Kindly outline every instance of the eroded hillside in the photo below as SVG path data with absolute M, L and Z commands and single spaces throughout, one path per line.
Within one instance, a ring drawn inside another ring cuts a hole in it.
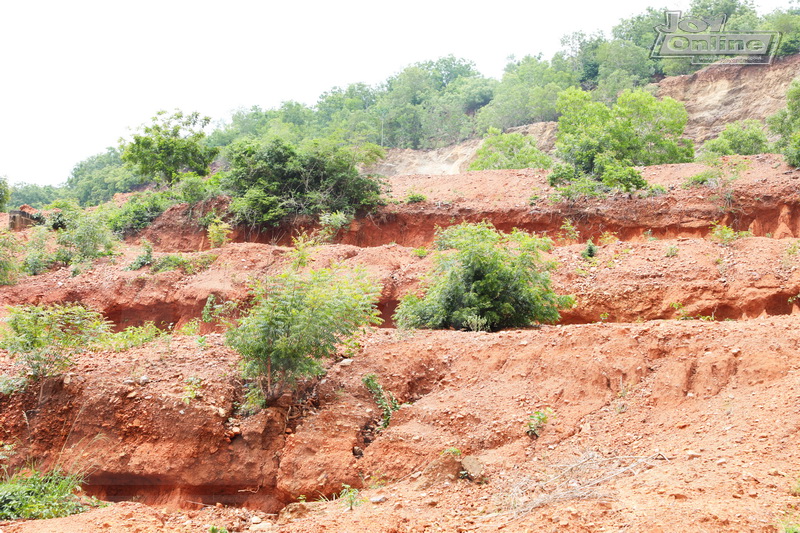
M 531 170 L 399 176 L 391 180 L 393 198 L 401 200 L 412 190 L 428 197 L 426 203 L 391 203 L 373 215 L 355 220 L 337 242 L 314 249 L 311 266 L 362 266 L 382 288 L 380 307 L 385 323 L 361 338 L 357 351 L 343 347 L 324 378 L 303 393 L 300 403 L 282 402 L 249 417 L 237 411 L 243 396 L 236 355 L 209 324 L 196 334 L 167 336 L 135 349 L 82 354 L 67 374 L 22 393 L 0 397 L 0 441 L 15 443 L 14 466 L 30 460 L 88 472 L 87 493 L 119 504 L 64 519 L 0 524 L 2 531 L 208 531 L 211 524 L 233 531 L 554 531 L 770 531 L 800 503 L 790 489 L 800 475 L 795 437 L 800 427 L 800 336 L 796 332 L 800 225 L 799 172 L 785 166 L 778 155 L 750 156 L 749 168 L 728 187 L 682 187 L 701 165 L 668 165 L 643 169 L 645 178 L 668 189 L 665 195 L 643 198 L 620 194 L 606 199 L 552 204 L 544 173 Z M 403 295 L 422 289 L 434 258 L 416 249 L 431 245 L 437 226 L 486 219 L 505 231 L 518 227 L 554 238 L 555 290 L 576 295 L 577 305 L 556 325 L 491 333 L 394 330 L 390 317 Z M 0 291 L 2 304 L 79 302 L 102 312 L 120 328 L 149 321 L 180 326 L 199 316 L 210 293 L 221 299 L 245 299 L 249 280 L 280 272 L 287 262 L 292 227 L 254 236 L 241 230 L 233 243 L 209 251 L 204 232 L 176 205 L 142 235 L 155 243 L 157 254 L 215 255 L 208 269 L 194 274 L 124 270 L 141 251 L 136 238 L 121 247 L 122 253 L 73 278 L 65 268 L 25 279 Z M 403 405 L 383 432 L 376 429 L 382 413 L 360 380 L 372 372 Z M 343 483 L 360 489 L 359 505 L 347 512 L 342 501 L 315 501 L 340 492 Z M 525 433 L 530 414 L 551 410 L 553 414 L 536 439 Z M 714 222 L 753 234 L 722 243 L 712 235 Z M 590 237 L 600 246 L 591 262 L 579 255 Z M 0 374 L 13 371 L 8 355 L 0 351 Z M 202 384 L 189 398 L 186 383 Z M 578 234 L 564 230 L 567 220 Z

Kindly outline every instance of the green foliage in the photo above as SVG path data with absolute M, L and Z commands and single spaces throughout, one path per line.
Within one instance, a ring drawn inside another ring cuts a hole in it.
M 341 230 L 350 225 L 353 219 L 352 215 L 341 211 L 337 211 L 332 213 L 322 213 L 320 216 L 320 229 L 318 237 L 321 241 L 332 241 Z
M 322 361 L 336 353 L 336 346 L 351 337 L 362 327 L 380 322 L 376 305 L 379 290 L 360 271 L 346 272 L 339 268 L 308 271 L 304 274 L 292 269 L 254 288 L 254 307 L 239 320 L 238 326 L 227 330 L 227 342 L 243 356 L 243 377 L 255 380 L 256 390 L 268 401 L 278 397 L 299 379 L 320 375 L 324 372 Z
M 752 233 L 748 231 L 740 231 L 738 232 L 727 226 L 719 223 L 719 221 L 712 222 L 711 238 L 724 245 L 728 245 L 738 239 L 752 236 Z
M 10 208 L 15 209 L 22 205 L 26 204 L 39 209 L 53 202 L 59 198 L 67 196 L 68 194 L 65 189 L 55 187 L 48 185 L 45 186 L 21 182 L 11 184 L 11 192 L 10 199 L 8 203 Z
M 374 178 L 360 174 L 356 166 L 366 158 L 372 159 L 374 151 L 360 152 L 319 142 L 299 148 L 277 138 L 270 141 L 244 139 L 236 142 L 228 149 L 227 154 L 231 168 L 226 181 L 235 196 L 230 207 L 240 221 L 255 225 L 278 225 L 289 214 L 314 214 L 339 211 L 350 213 L 362 208 L 372 208 L 380 202 L 381 183 Z
M 573 305 L 572 297 L 556 295 L 551 289 L 548 271 L 554 265 L 542 262 L 539 252 L 549 250 L 553 243 L 549 239 L 535 237 L 518 230 L 509 235 L 500 234 L 491 224 L 486 222 L 478 224 L 461 224 L 437 232 L 436 245 L 439 250 L 452 250 L 437 254 L 433 280 L 423 299 L 413 295 L 404 297 L 394 317 L 400 327 L 453 328 L 460 329 L 469 328 L 468 322 L 476 317 L 485 320 L 485 328 L 489 330 L 529 325 L 533 322 L 555 322 L 559 317 L 558 310 Z
M 109 216 L 108 225 L 112 231 L 121 237 L 131 236 L 150 225 L 150 223 L 172 205 L 176 202 L 167 192 L 154 192 L 150 191 L 133 195 L 121 208 L 113 211 Z
M 409 192 L 404 201 L 409 204 L 412 203 L 421 203 L 427 201 L 427 197 L 422 194 L 413 192 Z
M 77 263 L 112 254 L 116 240 L 109 228 L 104 217 L 101 213 L 78 212 L 68 217 L 66 223 L 66 228 L 58 231 L 56 241 L 60 248 L 60 260 L 70 263 Z
M 557 186 L 556 191 L 549 198 L 550 202 L 557 203 L 562 202 L 573 203 L 577 201 L 595 198 L 604 198 L 610 190 L 609 187 L 587 176 L 583 176 L 576 178 L 568 178 L 572 181 L 565 181 L 564 173 L 554 173 L 549 176 L 553 183 L 566 183 L 565 185 Z M 560 164 L 559 167 L 563 169 L 565 167 L 573 169 L 567 165 Z
M 207 231 L 209 242 L 212 248 L 221 247 L 231 241 L 230 236 L 232 229 L 231 225 L 217 217 L 212 223 L 208 225 Z
M 536 411 L 528 417 L 529 419 L 526 425 L 526 434 L 533 438 L 538 438 L 541 432 L 544 427 L 554 415 L 554 411 L 550 408 Z
M 643 90 L 624 91 L 611 108 L 601 103 L 593 102 L 589 93 L 578 89 L 567 89 L 559 95 L 558 108 L 560 113 L 556 148 L 560 157 L 573 168 L 572 179 L 585 175 L 612 187 L 628 191 L 646 187 L 646 183 L 631 165 L 649 165 L 692 161 L 693 149 L 689 142 L 681 138 L 688 116 L 682 104 L 668 98 L 659 101 L 651 94 Z M 570 178 L 570 171 L 562 166 L 550 175 L 551 185 L 556 185 Z
M 192 205 L 202 202 L 218 193 L 211 182 L 193 172 L 179 174 L 179 181 L 174 185 L 173 190 L 176 197 L 182 201 Z
M 501 133 L 499 129 L 490 128 L 484 141 L 476 153 L 475 160 L 469 165 L 469 170 L 506 169 L 533 168 L 549 168 L 552 163 L 551 159 L 537 148 L 535 138 L 517 133 L 505 134 Z
M 47 473 L 35 470 L 24 475 L 18 474 L 0 481 L 0 520 L 35 519 L 45 519 L 61 517 L 81 512 L 87 508 L 76 494 L 84 480 L 80 474 L 69 474 L 57 469 Z
M 142 239 L 141 243 L 144 251 L 138 256 L 134 260 L 126 269 L 131 271 L 138 270 L 146 266 L 153 264 L 154 260 L 153 255 L 153 247 L 151 242 L 146 239 Z
M 140 326 L 130 326 L 121 331 L 107 335 L 98 340 L 97 345 L 98 347 L 112 350 L 116 352 L 124 351 L 131 348 L 143 345 L 166 334 L 163 330 L 159 329 L 151 320 Z
M 584 249 L 581 253 L 581 255 L 584 259 L 588 259 L 593 258 L 597 255 L 598 251 L 598 247 L 594 244 L 592 240 L 588 240 Z
M 22 246 L 14 235 L 6 230 L 0 228 L 0 285 L 13 285 L 16 281 L 17 275 L 21 268 L 19 259 L 16 254 L 21 250 Z
M 196 112 L 185 114 L 177 109 L 171 116 L 165 111 L 160 111 L 153 117 L 151 125 L 143 125 L 139 133 L 134 134 L 131 142 L 121 142 L 122 160 L 134 166 L 140 175 L 170 184 L 178 180 L 181 172 L 188 171 L 207 174 L 209 165 L 219 150 L 203 145 L 205 134 L 202 129 L 210 122 L 210 117 L 202 117 Z
M 4 211 L 11 198 L 11 188 L 6 177 L 0 177 L 0 211 Z
M 48 270 L 53 264 L 55 260 L 54 255 L 48 251 L 48 247 L 51 234 L 46 227 L 39 226 L 32 229 L 29 238 L 27 245 L 25 247 L 26 253 L 22 265 L 22 270 L 29 275 L 38 275 Z
M 718 137 L 708 141 L 703 146 L 705 151 L 721 155 L 731 155 L 735 154 L 746 155 L 765 153 L 767 149 L 767 137 L 763 130 L 763 124 L 759 121 L 752 119 L 747 119 L 727 124 Z
M 400 404 L 391 392 L 385 392 L 381 384 L 379 383 L 375 374 L 367 374 L 362 378 L 362 382 L 372 395 L 374 400 L 382 412 L 382 420 L 380 425 L 380 429 L 384 429 L 389 426 L 392 414 L 400 408 Z
M 486 131 L 491 128 L 505 129 L 535 122 L 554 120 L 558 117 L 556 105 L 559 92 L 578 83 L 578 76 L 565 65 L 552 64 L 538 57 L 528 56 L 518 61 L 512 61 L 506 66 L 502 81 L 495 89 L 494 98 L 477 112 L 478 131 Z
M 70 176 L 67 180 L 63 193 L 75 198 L 83 206 L 97 205 L 112 199 L 115 194 L 128 192 L 132 190 L 143 182 L 142 177 L 138 175 L 122 162 L 120 150 L 109 146 L 106 152 L 92 156 L 75 165 Z
M 337 498 L 344 502 L 347 510 L 352 511 L 357 506 L 363 504 L 365 500 L 361 498 L 359 490 L 351 487 L 350 485 L 342 484 L 342 489 Z
M 201 392 L 203 380 L 198 377 L 194 376 L 186 379 L 185 382 L 184 391 L 181 400 L 184 404 L 189 405 L 191 401 L 202 396 L 202 392 Z
M 427 256 L 430 252 L 431 251 L 424 247 L 422 247 L 414 249 L 411 253 L 415 256 L 421 258 L 423 258 Z
M 775 144 L 775 148 L 784 154 L 787 164 L 796 167 L 800 167 L 800 79 L 794 79 L 786 92 L 787 107 L 779 111 L 767 119 L 767 123 L 772 133 L 780 136 Z
M 7 308 L 8 314 L 7 322 L 9 327 L 0 338 L 0 348 L 6 349 L 13 358 L 17 359 L 25 375 L 35 379 L 56 375 L 71 365 L 73 355 L 107 334 L 110 329 L 110 325 L 101 314 L 87 309 L 79 305 L 65 304 L 56 304 L 51 306 L 11 306 Z
M 177 254 L 170 254 L 161 257 L 153 262 L 151 269 L 152 273 L 157 273 L 180 269 L 184 274 L 193 275 L 206 270 L 216 260 L 218 256 L 214 254 L 204 254 L 187 258 Z

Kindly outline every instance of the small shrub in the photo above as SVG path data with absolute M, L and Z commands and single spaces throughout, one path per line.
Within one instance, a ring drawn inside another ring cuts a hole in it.
M 533 438 L 538 438 L 543 428 L 554 415 L 554 411 L 550 408 L 536 411 L 528 417 L 529 419 L 526 425 L 525 433 Z
M 604 231 L 598 239 L 600 244 L 606 245 L 615 243 L 619 241 L 619 239 L 616 233 L 609 231 Z
M 460 449 L 453 447 L 449 447 L 442 451 L 440 455 L 449 455 L 456 458 L 460 458 L 462 455 L 462 453 Z
M 181 400 L 184 404 L 189 405 L 191 401 L 202 396 L 202 391 L 201 393 L 203 379 L 195 376 L 194 377 L 190 377 L 185 380 L 186 385 L 184 387 L 184 391 Z
M 8 306 L 8 322 L 9 328 L 0 338 L 0 348 L 6 349 L 13 358 L 17 359 L 25 375 L 35 379 L 57 375 L 71 365 L 73 355 L 107 335 L 110 330 L 110 325 L 101 314 L 78 305 L 56 305 L 49 306 Z
M 342 484 L 342 489 L 338 496 L 339 499 L 345 503 L 346 510 L 352 511 L 357 506 L 363 504 L 365 500 L 361 498 L 359 490 L 351 487 L 350 485 Z
M 538 149 L 535 137 L 523 135 L 519 133 L 513 133 L 503 134 L 498 128 L 489 128 L 486 138 L 476 153 L 475 160 L 469 165 L 469 170 L 506 169 L 538 168 L 549 169 L 553 162 L 550 157 Z
M 712 223 L 711 238 L 724 245 L 728 245 L 738 239 L 752 236 L 752 233 L 748 231 L 740 231 L 738 232 L 727 226 L 720 224 L 719 221 Z
M 101 214 L 97 213 L 81 213 L 69 219 L 66 229 L 59 230 L 56 241 L 60 248 L 55 257 L 65 263 L 74 264 L 89 261 L 98 257 L 111 255 L 116 241 Z
M 122 238 L 133 235 L 145 228 L 175 202 L 167 192 L 145 192 L 132 197 L 126 204 L 109 215 L 108 224 L 112 231 Z
M 427 201 L 427 197 L 421 194 L 412 192 L 406 196 L 405 201 L 407 204 L 414 203 L 421 203 Z
M 367 279 L 363 271 L 346 272 L 340 268 L 315 270 L 301 274 L 296 267 L 253 288 L 254 306 L 227 333 L 226 340 L 243 358 L 242 372 L 245 378 L 254 380 L 253 390 L 267 401 L 277 398 L 300 379 L 321 375 L 324 371 L 321 361 L 334 355 L 338 346 L 365 326 L 380 323 L 376 303 L 379 292 L 376 286 Z
M 562 202 L 573 203 L 580 200 L 585 200 L 595 198 L 605 198 L 610 189 L 603 184 L 586 176 L 583 176 L 561 186 L 556 186 L 556 192 L 549 198 L 552 203 L 558 203 Z
M 142 239 L 141 243 L 144 251 L 138 256 L 134 260 L 126 269 L 132 271 L 141 269 L 145 266 L 152 265 L 154 261 L 153 254 L 153 247 L 151 242 L 146 239 Z
M 207 230 L 208 238 L 212 248 L 220 247 L 228 243 L 231 239 L 230 237 L 232 229 L 231 225 L 229 223 L 225 222 L 219 218 L 215 218 L 214 221 L 209 224 Z
M 69 474 L 57 469 L 48 473 L 44 473 L 36 470 L 25 475 L 17 474 L 0 482 L 0 520 L 35 519 L 48 519 L 66 516 L 84 511 L 86 507 L 76 493 L 83 482 L 82 476 L 78 474 Z
M 426 257 L 430 252 L 431 251 L 424 247 L 420 247 L 422 248 L 417 248 L 411 251 L 412 254 L 417 257 L 422 258 Z
M 565 218 L 560 228 L 561 232 L 560 234 L 560 238 L 565 241 L 578 241 L 580 237 L 580 232 L 576 228 L 573 223 L 570 219 Z
M 383 388 L 377 380 L 376 374 L 368 374 L 362 378 L 362 382 L 372 395 L 374 400 L 383 413 L 383 418 L 379 429 L 385 429 L 389 425 L 392 414 L 400 408 L 400 404 L 391 392 L 386 393 Z
M 109 335 L 99 341 L 98 346 L 118 352 L 148 343 L 166 334 L 163 330 L 159 329 L 151 320 L 140 326 L 132 326 L 118 332 Z
M 709 169 L 686 178 L 682 186 L 684 189 L 700 187 L 711 184 L 718 178 L 718 171 Z
M 33 276 L 38 275 L 50 269 L 55 261 L 54 254 L 48 251 L 48 246 L 50 239 L 50 232 L 44 227 L 40 226 L 33 229 L 26 247 L 26 254 L 21 268 L 29 275 Z
M 185 275 L 194 275 L 207 269 L 216 260 L 218 256 L 214 254 L 205 254 L 189 258 L 184 257 L 176 254 L 171 254 L 162 257 L 154 261 L 151 269 L 153 273 L 157 273 L 180 269 Z
M 331 213 L 322 213 L 320 216 L 320 227 L 321 225 L 319 239 L 323 241 L 332 241 L 341 230 L 352 222 L 353 218 L 350 214 L 340 211 L 336 211 Z
M 737 121 L 727 124 L 718 137 L 708 141 L 702 146 L 705 151 L 721 155 L 750 155 L 763 153 L 767 151 L 768 140 L 764 130 L 764 125 L 757 120 L 751 119 Z
M 679 249 L 676 245 L 670 245 L 666 247 L 665 254 L 666 257 L 674 257 L 678 255 Z
M 15 254 L 21 249 L 21 245 L 14 235 L 9 232 L 4 230 L 0 230 L 0 285 L 13 285 L 16 281 L 17 275 L 20 270 L 20 263 Z
M 581 253 L 581 255 L 584 259 L 588 259 L 593 258 L 597 255 L 598 251 L 598 247 L 593 243 L 591 239 L 586 243 L 586 246 Z

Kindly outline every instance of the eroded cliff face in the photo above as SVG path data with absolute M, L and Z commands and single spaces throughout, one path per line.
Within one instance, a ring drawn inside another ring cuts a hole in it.
M 725 125 L 736 120 L 755 119 L 763 121 L 786 105 L 785 93 L 792 80 L 800 74 L 800 54 L 774 60 L 772 65 L 713 65 L 693 74 L 666 78 L 659 83 L 657 97 L 671 97 L 684 103 L 689 114 L 689 119 L 685 134 L 699 144 L 718 135 Z
M 786 105 L 785 93 L 792 80 L 800 74 L 800 54 L 775 60 L 771 65 L 712 65 L 691 75 L 669 77 L 659 82 L 656 95 L 660 98 L 671 97 L 685 104 L 689 117 L 685 134 L 699 146 L 706 140 L 716 137 L 726 124 L 738 120 L 751 118 L 763 121 Z M 462 173 L 467 170 L 482 142 L 478 138 L 447 147 L 431 150 L 393 149 L 388 150 L 387 158 L 370 171 L 389 176 L 420 174 L 449 175 Z M 534 136 L 540 149 L 551 153 L 555 149 L 556 122 L 541 122 L 513 128 L 508 131 Z

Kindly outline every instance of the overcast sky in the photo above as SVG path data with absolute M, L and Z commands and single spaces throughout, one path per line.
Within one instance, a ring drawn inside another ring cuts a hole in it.
M 642 12 L 650 3 L 632 0 L 597 2 L 496 0 L 478 3 L 480 10 L 462 1 L 406 0 L 395 2 L 344 0 L 279 2 L 242 0 L 215 1 L 153 0 L 126 2 L 77 0 L 27 2 L 7 0 L 0 5 L 0 174 L 13 182 L 63 184 L 76 163 L 113 145 L 161 109 L 202 112 L 217 121 L 226 119 L 234 109 L 256 105 L 269 109 L 290 98 L 311 105 L 327 89 L 356 82 L 376 84 L 411 64 L 452 54 L 473 61 L 484 75 L 500 78 L 508 57 L 542 53 L 548 60 L 559 47 L 560 36 L 575 31 L 609 31 L 620 19 Z M 788 4 L 778 0 L 756 0 L 761 13 Z M 686 9 L 690 0 L 669 2 L 668 9 Z

